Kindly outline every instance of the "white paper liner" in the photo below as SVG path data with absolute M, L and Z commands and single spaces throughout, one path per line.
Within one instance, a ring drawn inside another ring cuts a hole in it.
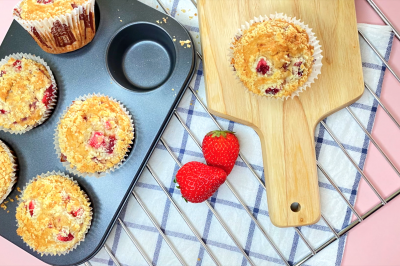
M 68 157 L 66 162 L 61 162 L 66 169 L 69 172 L 82 177 L 90 176 L 91 177 L 101 177 L 114 171 L 118 169 L 123 163 L 127 158 L 132 148 L 134 137 L 134 133 L 133 138 L 129 144 L 128 149 L 123 158 L 119 163 L 108 169 L 104 172 L 88 173 L 83 173 L 79 171 L 74 167 L 73 169 L 68 161 Z M 111 97 L 98 93 L 94 93 L 88 95 L 80 96 L 73 101 L 83 101 L 88 99 L 94 96 L 103 97 L 103 96 L 119 104 L 123 111 L 129 116 L 132 129 L 133 134 L 134 132 L 135 128 L 134 127 L 133 119 L 131 115 L 121 102 Z M 59 121 L 55 129 L 54 140 L 55 149 L 58 157 L 61 161 L 61 151 L 59 145 L 59 136 L 58 138 L 59 132 L 58 127 L 62 119 L 63 119 L 70 107 L 69 105 L 64 111 L 60 117 Z
M 25 20 L 20 17 L 18 13 L 20 10 L 20 4 L 24 1 L 21 0 L 14 8 L 13 18 L 25 29 L 27 30 L 42 49 L 46 52 L 56 54 L 70 52 L 81 48 L 92 41 L 96 32 L 94 10 L 95 4 L 95 0 L 89 0 L 66 14 L 50 18 L 39 20 Z M 55 34 L 62 34 L 59 36 L 53 36 L 52 29 L 56 22 L 60 22 L 60 25 L 66 25 L 70 31 L 57 30 Z M 92 23 L 93 31 L 89 26 L 90 30 L 86 30 L 85 22 L 81 18 L 88 16 L 92 13 L 93 15 L 93 25 Z M 62 47 L 61 47 L 56 43 L 67 39 L 71 42 L 71 38 L 67 33 L 71 33 L 74 35 L 75 41 Z M 37 33 L 32 32 L 34 28 Z
M 13 188 L 17 181 L 16 171 L 17 169 L 16 157 L 14 155 L 5 143 L 0 140 L 0 147 L 2 147 L 5 151 L 9 157 L 12 164 L 13 171 L 11 174 L 11 181 L 6 193 L 1 197 L 0 198 L 0 204 L 6 199 L 11 192 Z
M 30 59 L 36 62 L 41 64 L 45 67 L 48 72 L 50 76 L 53 88 L 53 94 L 50 102 L 47 109 L 46 110 L 41 119 L 40 119 L 32 126 L 28 126 L 23 130 L 12 130 L 4 127 L 0 125 L 0 130 L 13 134 L 21 134 L 25 133 L 38 126 L 42 124 L 49 118 L 53 111 L 56 105 L 57 101 L 57 92 L 58 90 L 56 82 L 53 74 L 46 62 L 41 58 L 37 56 L 29 54 L 23 53 L 16 53 L 5 57 L 5 58 L 0 61 L 0 67 L 5 64 L 12 58 L 19 60 L 23 58 Z
M 18 207 L 23 201 L 23 196 L 27 187 L 39 179 L 54 175 L 58 175 L 66 178 L 72 181 L 77 185 L 78 185 L 85 198 L 86 198 L 89 203 L 89 206 L 91 205 L 91 203 L 90 199 L 86 193 L 81 188 L 78 182 L 69 176 L 59 171 L 51 171 L 53 172 L 48 172 L 44 174 L 39 175 L 31 179 L 24 187 L 18 202 Z M 42 256 L 44 255 L 57 256 L 65 255 L 77 248 L 85 239 L 86 236 L 91 226 L 91 224 L 93 216 L 92 207 L 89 207 L 90 211 L 89 216 L 90 216 L 90 220 L 88 225 L 83 235 L 83 238 L 73 246 L 73 247 L 66 251 L 59 253 L 55 254 L 47 252 L 39 252 L 37 251 L 27 243 L 24 241 L 22 237 L 21 238 L 28 247 Z M 18 220 L 16 220 L 17 224 L 18 229 L 19 227 Z
M 293 99 L 295 96 L 299 96 L 300 93 L 304 91 L 313 84 L 317 78 L 318 80 L 318 75 L 321 74 L 322 60 L 323 57 L 322 54 L 321 46 L 315 35 L 310 28 L 301 21 L 295 18 L 297 17 L 292 18 L 282 13 L 276 13 L 269 16 L 263 16 L 255 17 L 254 20 L 250 20 L 250 22 L 245 22 L 238 31 L 234 37 L 233 37 L 228 50 L 228 55 L 230 67 L 235 76 L 239 81 L 248 93 L 249 92 L 256 97 L 267 98 L 265 97 L 283 100 L 287 100 L 289 98 Z M 310 73 L 306 82 L 290 95 L 277 98 L 272 96 L 264 95 L 259 95 L 252 92 L 246 88 L 240 79 L 237 75 L 235 71 L 234 65 L 231 63 L 233 58 L 233 50 L 235 38 L 241 36 L 245 30 L 248 30 L 252 24 L 265 21 L 270 19 L 281 19 L 299 26 L 306 30 L 309 37 L 309 42 L 314 48 L 314 52 L 313 56 L 315 61 L 313 65 L 311 73 Z

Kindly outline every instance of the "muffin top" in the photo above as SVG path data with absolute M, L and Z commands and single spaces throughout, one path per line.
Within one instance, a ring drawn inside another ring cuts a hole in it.
M 87 0 L 23 0 L 20 5 L 19 15 L 22 19 L 27 20 L 41 20 L 51 18 L 65 14 L 72 11 L 74 8 L 87 2 Z
M 18 224 L 17 234 L 31 247 L 36 251 L 40 253 L 60 254 L 70 250 L 79 242 L 83 240 L 87 231 L 90 226 L 92 217 L 89 199 L 75 182 L 65 177 L 58 175 L 50 175 L 46 177 L 38 177 L 24 189 L 22 196 L 21 202 L 17 208 L 16 217 Z
M 3 147 L 4 144 L 0 141 L 0 199 L 4 197 L 8 191 L 12 183 L 13 179 L 12 179 L 14 171 L 14 165 L 10 156 L 6 150 Z M 1 204 L 1 199 L 0 202 Z
M 20 60 L 10 58 L 8 62 L 0 67 L 0 126 L 15 131 L 19 131 L 24 130 L 28 127 L 34 126 L 42 118 L 52 99 L 54 90 L 50 75 L 45 67 L 41 64 L 32 60 L 24 58 Z
M 59 147 L 61 151 L 61 161 L 68 161 L 71 167 L 82 173 L 93 173 L 106 171 L 121 162 L 129 148 L 134 136 L 132 123 L 129 116 L 122 108 L 120 104 L 112 100 L 106 96 L 93 96 L 87 99 L 74 101 L 58 125 L 58 133 Z
M 258 95 L 278 98 L 290 95 L 306 82 L 312 70 L 314 47 L 309 44 L 309 37 L 305 29 L 299 26 L 280 19 L 272 19 L 252 24 L 249 29 L 245 30 L 241 36 L 236 36 L 232 45 L 233 53 L 233 57 L 231 63 L 233 65 L 237 75 L 247 89 Z

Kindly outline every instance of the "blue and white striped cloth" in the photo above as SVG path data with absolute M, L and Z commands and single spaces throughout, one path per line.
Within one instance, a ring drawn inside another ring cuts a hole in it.
M 222 265 L 247 265 L 246 261 L 235 245 L 205 204 L 196 204 L 186 203 L 181 197 L 179 189 L 175 188 L 174 180 L 178 167 L 163 146 L 159 143 L 149 163 L 170 193 Z M 188 265 L 215 265 L 147 170 L 146 169 L 136 186 L 135 191 L 157 221 L 173 244 L 180 252 Z M 266 193 L 243 162 L 238 159 L 229 179 L 234 188 L 292 265 L 309 254 L 309 250 L 292 228 L 276 228 L 270 222 L 267 205 Z M 281 260 L 224 183 L 209 201 L 220 215 L 256 265 L 284 265 Z M 132 197 L 120 216 L 154 265 L 181 265 L 136 201 Z M 317 159 L 334 180 L 351 203 L 355 204 L 360 176 L 323 127 L 317 126 L 315 134 Z M 363 168 L 370 141 L 356 123 L 344 109 L 324 119 L 359 166 Z M 322 212 L 338 232 L 351 222 L 351 211 L 323 175 L 319 172 L 319 182 L 322 208 Z M 216 118 L 223 128 L 236 132 L 241 144 L 241 151 L 260 177 L 264 178 L 261 148 L 259 137 L 251 128 L 230 121 Z M 181 162 L 197 161 L 204 162 L 202 153 L 177 120 L 173 117 L 163 137 Z M 192 94 L 188 90 L 179 106 L 178 111 L 181 116 L 200 142 L 206 133 L 217 128 Z M 119 224 L 116 224 L 106 244 L 122 265 L 147 265 Z M 189 0 L 164 0 L 172 15 L 188 29 L 192 35 L 196 49 L 200 50 L 200 38 L 196 10 Z M 380 96 L 385 67 L 363 40 L 360 40 L 365 82 Z M 359 28 L 387 60 L 390 54 L 393 36 L 387 26 L 360 25 Z M 340 265 L 345 247 L 346 237 L 342 237 L 307 262 L 303 265 Z M 369 93 L 365 92 L 364 96 L 350 108 L 371 133 L 378 104 Z M 321 221 L 314 225 L 302 227 L 301 230 L 314 248 L 318 247 L 333 235 L 328 227 Z M 193 87 L 205 101 L 203 65 L 200 61 L 197 72 L 192 82 Z M 112 261 L 103 249 L 90 261 L 94 265 L 113 265 Z M 141 0 L 146 4 L 162 11 L 155 0 Z M 339 81 L 337 86 L 347 86 Z

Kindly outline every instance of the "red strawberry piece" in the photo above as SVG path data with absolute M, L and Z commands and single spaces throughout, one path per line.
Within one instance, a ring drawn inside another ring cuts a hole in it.
M 256 69 L 258 73 L 262 73 L 264 75 L 268 72 L 270 67 L 268 65 L 266 61 L 262 58 L 261 58 L 257 65 Z
M 104 144 L 105 151 L 109 154 L 112 154 L 113 153 L 116 139 L 115 136 L 110 136 L 106 138 L 107 140 Z
M 14 8 L 13 13 L 14 15 L 20 18 L 21 18 L 20 10 L 22 9 L 20 9 Z
M 2 70 L 0 73 L 0 77 L 2 77 L 5 73 L 6 75 L 6 72 Z
M 66 162 L 67 160 L 67 156 L 66 156 L 63 154 L 61 154 L 60 162 L 61 161 L 62 162 Z
M 16 68 L 16 71 L 21 71 L 22 69 L 22 62 L 20 60 L 16 60 L 13 64 L 13 67 Z
M 60 234 L 57 236 L 57 238 L 59 241 L 66 242 L 70 241 L 74 239 L 74 237 L 70 232 L 67 237 L 66 235 L 65 237 Z
M 73 9 L 78 8 L 78 7 L 75 3 L 71 3 L 71 5 Z
M 107 121 L 106 120 L 105 125 L 106 130 L 110 130 L 112 127 L 111 123 L 109 122 L 111 121 Z
M 31 218 L 34 214 L 35 202 L 33 200 L 29 202 L 28 207 Z
M 216 167 L 208 166 L 202 163 L 198 162 L 189 162 L 183 166 L 179 169 L 176 176 L 176 180 L 179 185 L 180 190 L 183 197 L 188 201 L 194 203 L 199 203 L 204 201 L 211 197 L 215 192 L 225 181 L 227 176 L 224 170 Z
M 1 109 L 0 112 L 0 114 L 6 114 L 8 112 L 3 109 Z
M 267 89 L 266 89 L 265 93 L 268 94 L 270 94 L 274 95 L 280 91 L 279 89 L 275 88 L 269 88 Z
M 68 194 L 64 195 L 66 194 L 62 195 L 62 200 L 68 202 L 70 201 L 70 196 Z
M 80 208 L 76 210 L 71 212 L 71 215 L 74 217 L 78 217 L 78 218 L 82 216 L 84 212 L 85 211 L 81 208 Z
M 300 61 L 295 63 L 294 62 L 294 66 L 299 67 L 301 66 L 302 62 Z
M 37 107 L 37 101 L 34 102 L 29 105 L 31 111 L 33 109 L 34 111 Z
M 50 87 L 48 87 L 44 93 L 43 100 L 42 98 L 42 102 L 46 107 L 47 109 L 50 102 L 51 102 L 54 91 L 53 85 L 50 85 Z
M 240 147 L 239 142 L 233 132 L 227 131 L 211 131 L 204 137 L 202 145 L 202 150 L 206 161 L 208 165 L 218 167 L 222 169 L 229 175 L 233 168 L 236 160 L 238 156 Z
M 289 64 L 288 63 L 284 63 L 282 67 L 285 71 L 287 71 Z
M 103 145 L 104 139 L 104 134 L 101 132 L 94 132 L 94 133 L 90 139 L 89 141 L 89 145 L 94 148 L 98 149 L 99 148 Z
M 42 4 L 46 4 L 53 3 L 53 0 L 37 0 L 37 3 Z

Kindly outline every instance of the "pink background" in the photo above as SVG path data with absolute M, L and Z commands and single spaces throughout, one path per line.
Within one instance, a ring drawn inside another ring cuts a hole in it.
M 362 266 L 393 265 L 400 265 L 398 254 L 400 250 L 400 216 L 399 212 L 400 206 L 400 197 L 398 197 L 367 219 L 349 233 L 342 266 L 358 265 Z M 400 179 L 371 143 L 369 152 L 366 160 L 365 171 L 379 191 L 386 197 L 400 188 Z M 400 168 L 400 132 L 383 110 L 378 108 L 376 121 L 372 134 L 397 167 Z M 47 265 L 0 237 L 0 265 L 24 265 L 28 266 L 37 265 Z M 400 98 L 400 85 L 387 70 L 383 84 L 381 99 L 386 106 L 394 115 L 396 119 L 400 122 L 400 106 L 397 102 Z M 363 214 L 380 202 L 365 183 L 361 181 L 357 202 L 355 207 L 358 212 Z M 0 42 L 2 41 L 12 21 L 12 8 L 19 0 L 0 0 Z M 400 29 L 400 0 L 374 0 L 377 4 L 399 31 Z M 356 5 L 358 22 L 377 24 L 384 24 L 382 21 L 365 0 L 355 0 Z M 392 51 L 390 63 L 396 73 L 400 74 L 400 41 L 395 38 Z

